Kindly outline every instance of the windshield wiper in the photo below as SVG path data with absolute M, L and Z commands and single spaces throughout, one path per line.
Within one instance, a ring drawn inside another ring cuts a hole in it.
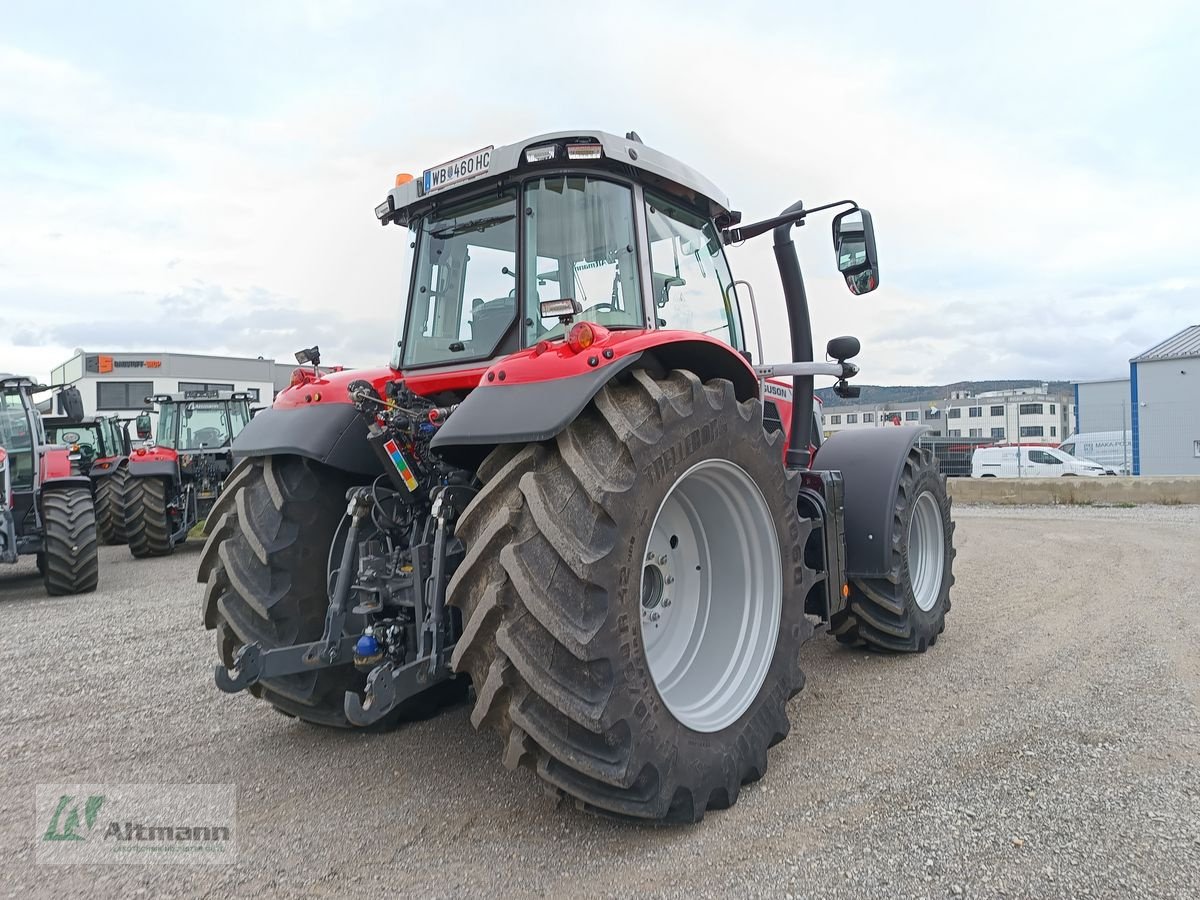
M 434 231 L 429 234 L 436 239 L 446 239 L 477 231 L 482 231 L 489 227 L 515 219 L 515 214 L 510 214 L 482 218 L 468 221 L 460 224 L 456 224 Z

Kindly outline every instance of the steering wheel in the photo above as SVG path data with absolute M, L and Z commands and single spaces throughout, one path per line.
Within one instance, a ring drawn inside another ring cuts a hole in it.
M 95 449 L 93 445 L 83 443 L 79 443 L 78 446 L 80 454 L 82 458 L 90 458 L 95 456 Z

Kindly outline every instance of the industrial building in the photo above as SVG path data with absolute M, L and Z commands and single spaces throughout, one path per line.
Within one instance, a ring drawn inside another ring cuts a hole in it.
M 1073 382 L 1075 405 L 1075 433 L 1086 434 L 1116 432 L 1125 432 L 1131 430 L 1132 412 L 1130 403 L 1131 383 L 1129 378 L 1120 377 Z
M 1145 475 L 1200 475 L 1200 325 L 1192 325 L 1130 360 L 1130 393 L 1133 458 L 1133 473 Z
M 131 416 L 146 407 L 145 397 L 158 393 L 176 393 L 195 390 L 217 390 L 244 391 L 263 405 L 270 405 L 276 393 L 288 385 L 296 363 L 281 364 L 269 359 L 202 355 L 167 352 L 97 352 L 77 350 L 73 357 L 51 371 L 52 383 L 79 387 L 86 415 L 97 414 Z
M 1074 416 L 1074 402 L 1068 394 L 1050 391 L 1048 384 L 979 393 L 953 392 L 948 396 L 932 396 L 928 399 L 895 404 L 863 403 L 830 406 L 822 410 L 825 436 L 848 429 L 920 424 L 929 427 L 933 436 L 986 438 L 1007 442 L 1058 444 L 1070 434 Z

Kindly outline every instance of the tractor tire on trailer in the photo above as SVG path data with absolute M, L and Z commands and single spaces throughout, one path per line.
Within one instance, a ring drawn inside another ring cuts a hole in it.
M 42 514 L 44 533 L 44 549 L 38 555 L 45 588 L 49 595 L 68 595 L 92 592 L 98 585 L 98 535 L 92 493 L 89 487 L 71 486 L 58 488 L 44 487 L 42 495 Z
M 849 602 L 846 609 L 834 616 L 829 629 L 842 644 L 865 644 L 878 649 L 902 652 L 923 652 L 935 643 L 945 627 L 945 619 L 951 605 L 949 595 L 953 583 L 954 527 L 946 482 L 931 451 L 918 445 L 910 450 L 902 468 L 894 502 L 890 572 L 881 578 L 851 578 Z
M 216 630 L 218 658 L 223 665 L 232 666 L 236 651 L 244 644 L 257 641 L 265 650 L 320 639 L 329 601 L 327 564 L 331 545 L 346 510 L 346 490 L 354 483 L 343 473 L 298 456 L 269 456 L 242 460 L 230 474 L 208 518 L 208 536 L 199 565 L 198 580 L 205 584 L 202 607 L 205 626 Z M 352 728 L 344 713 L 345 692 L 362 693 L 367 677 L 349 664 L 262 681 L 248 690 L 285 715 L 323 726 Z M 425 718 L 466 694 L 465 678 L 440 683 L 399 706 L 369 730 L 381 730 L 403 721 Z M 352 616 L 346 627 L 348 634 L 362 629 Z
M 103 476 L 97 480 L 94 494 L 97 528 L 100 541 L 105 544 L 114 545 L 126 543 L 126 540 L 122 499 L 129 476 L 128 468 L 121 464 L 109 475 Z
M 172 530 L 168 498 L 168 482 L 161 477 L 151 476 L 137 477 L 131 476 L 126 479 L 121 492 L 122 521 L 124 534 L 131 553 L 136 558 L 171 555 L 174 548 L 171 538 Z
M 506 766 L 527 765 L 556 791 L 586 809 L 622 816 L 690 822 L 736 802 L 741 786 L 764 775 L 768 748 L 788 735 L 787 701 L 804 685 L 797 654 L 813 628 L 803 613 L 805 595 L 815 580 L 802 552 L 812 525 L 797 514 L 798 478 L 784 472 L 776 436 L 764 432 L 758 399 L 739 403 L 728 380 L 701 382 L 692 372 L 676 371 L 661 379 L 641 370 L 606 386 L 573 423 L 550 443 L 496 449 L 478 473 L 484 485 L 455 530 L 467 552 L 449 587 L 448 601 L 463 612 L 464 632 L 455 649 L 453 665 L 472 676 L 477 696 L 471 722 L 500 732 Z

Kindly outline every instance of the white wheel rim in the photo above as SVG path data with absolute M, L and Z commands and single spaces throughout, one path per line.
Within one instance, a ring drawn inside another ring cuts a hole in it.
M 907 555 L 910 581 L 915 601 L 920 609 L 927 612 L 933 609 L 940 595 L 945 559 L 945 551 L 942 514 L 937 498 L 929 491 L 924 491 L 918 496 L 908 530 L 908 548 Z
M 709 733 L 719 731 L 738 719 L 758 695 L 774 657 L 782 609 L 781 549 L 769 506 L 755 482 L 742 468 L 728 461 L 713 459 L 696 464 L 679 477 L 668 491 L 655 516 L 644 556 L 640 590 L 641 634 L 652 679 L 666 707 L 679 722 L 694 731 Z

